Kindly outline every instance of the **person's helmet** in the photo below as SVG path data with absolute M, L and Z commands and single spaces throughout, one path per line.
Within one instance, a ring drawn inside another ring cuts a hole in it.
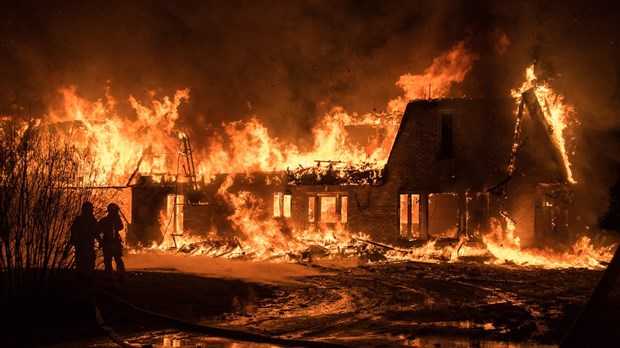
M 83 215 L 84 214 L 88 214 L 92 215 L 94 211 L 94 205 L 89 201 L 85 201 L 82 205 L 81 210 Z
M 108 203 L 107 209 L 108 213 L 113 214 L 113 213 L 117 213 L 121 210 L 120 209 L 118 205 L 114 203 L 110 203 L 109 205 Z

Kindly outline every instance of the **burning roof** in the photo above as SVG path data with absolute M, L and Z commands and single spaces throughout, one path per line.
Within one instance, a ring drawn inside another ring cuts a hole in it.
M 383 169 L 372 163 L 365 163 L 353 165 L 347 165 L 339 161 L 317 161 L 316 166 L 306 167 L 301 166 L 294 170 L 287 170 L 288 181 L 288 185 L 378 185 L 382 183 Z

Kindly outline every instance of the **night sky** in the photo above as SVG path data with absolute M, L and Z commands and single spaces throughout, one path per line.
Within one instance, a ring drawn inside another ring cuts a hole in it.
M 147 100 L 150 91 L 156 91 L 158 96 L 172 95 L 176 89 L 189 88 L 191 99 L 181 110 L 181 123 L 195 132 L 226 120 L 238 120 L 257 115 L 279 138 L 292 141 L 307 138 L 315 121 L 334 106 L 343 106 L 347 111 L 361 113 L 384 110 L 389 100 L 403 93 L 394 83 L 405 73 L 420 73 L 439 55 L 464 39 L 480 57 L 463 83 L 453 88 L 451 96 L 508 96 L 510 89 L 520 85 L 525 67 L 536 61 L 538 75 L 544 77 L 577 108 L 580 122 L 578 156 L 586 156 L 580 161 L 577 179 L 595 177 L 601 191 L 614 184 L 620 153 L 617 138 L 620 133 L 620 9 L 612 2 L 553 1 L 132 1 L 3 1 L 0 6 L 0 115 L 43 115 L 59 98 L 58 87 L 75 85 L 79 94 L 92 100 L 103 97 L 106 84 L 131 118 L 131 110 L 126 103 L 128 95 Z M 511 43 L 501 56 L 495 48 L 498 33 L 504 33 Z

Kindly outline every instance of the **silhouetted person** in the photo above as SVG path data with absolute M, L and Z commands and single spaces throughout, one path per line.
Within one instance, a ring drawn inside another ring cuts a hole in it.
M 114 259 L 116 266 L 118 280 L 124 280 L 125 272 L 124 263 L 122 257 L 122 244 L 123 242 L 119 233 L 124 227 L 119 214 L 119 207 L 114 203 L 110 203 L 107 207 L 107 215 L 99 220 L 99 228 L 102 234 L 101 244 L 103 251 L 105 273 L 107 277 L 112 278 L 113 276 L 112 260 Z
M 93 214 L 94 210 L 94 206 L 91 202 L 87 201 L 82 204 L 81 210 L 81 214 L 75 218 L 71 226 L 71 232 L 70 243 L 75 247 L 75 255 L 76 271 L 79 278 L 89 278 L 93 275 L 95 267 L 95 262 L 96 258 L 94 240 L 98 237 L 99 227 L 96 219 Z

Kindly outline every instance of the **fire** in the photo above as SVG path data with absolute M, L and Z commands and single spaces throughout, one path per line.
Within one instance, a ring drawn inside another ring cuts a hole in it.
M 399 97 L 389 102 L 388 109 L 393 112 L 399 111 L 403 112 L 407 104 L 410 100 L 446 96 L 451 88 L 452 84 L 462 82 L 472 68 L 474 62 L 479 59 L 479 55 L 467 48 L 466 41 L 463 40 L 456 44 L 453 48 L 434 59 L 431 65 L 422 74 L 414 75 L 409 73 L 402 75 L 396 84 L 404 90 L 405 94 L 403 97 Z
M 495 263 L 508 263 L 549 268 L 572 268 L 576 267 L 589 268 L 602 268 L 601 261 L 610 261 L 613 255 L 614 246 L 595 248 L 592 244 L 591 238 L 583 236 L 576 241 L 569 250 L 562 253 L 546 248 L 521 249 L 519 238 L 514 236 L 514 225 L 510 226 L 504 230 L 499 222 L 495 221 L 493 225 L 493 232 L 489 235 L 484 237 L 484 241 L 488 250 L 496 258 Z
M 396 84 L 403 89 L 404 95 L 389 101 L 386 113 L 349 113 L 337 106 L 325 114 L 312 130 L 313 146 L 309 149 L 303 149 L 274 137 L 257 116 L 244 120 L 223 123 L 220 130 L 208 139 L 204 148 L 191 148 L 196 162 L 196 178 L 208 184 L 216 174 L 229 174 L 217 192 L 217 197 L 234 209 L 229 218 L 237 234 L 233 239 L 223 241 L 216 231 L 203 231 L 204 238 L 188 234 L 175 216 L 181 212 L 161 211 L 159 220 L 164 240 L 147 250 L 162 252 L 180 252 L 218 257 L 282 260 L 300 259 L 315 254 L 330 258 L 344 258 L 378 254 L 380 259 L 392 261 L 412 260 L 427 262 L 455 262 L 464 256 L 486 257 L 490 263 L 508 263 L 546 267 L 600 267 L 600 260 L 611 259 L 609 248 L 595 249 L 585 236 L 577 242 L 572 253 L 559 253 L 549 250 L 522 250 L 514 225 L 507 219 L 505 228 L 497 221 L 491 234 L 478 244 L 464 239 L 444 246 L 434 240 L 415 248 L 399 248 L 372 242 L 368 237 L 345 229 L 341 225 L 313 230 L 293 230 L 282 221 L 271 218 L 264 209 L 269 204 L 249 191 L 230 192 L 235 177 L 253 172 L 281 172 L 287 169 L 316 166 L 316 161 L 344 166 L 366 165 L 379 170 L 386 164 L 405 106 L 410 99 L 446 96 L 453 84 L 462 82 L 479 56 L 462 41 L 436 59 L 422 74 L 403 74 Z M 118 103 L 106 88 L 104 97 L 93 102 L 79 96 L 75 86 L 60 89 L 63 101 L 62 106 L 51 109 L 44 119 L 46 125 L 57 130 L 71 142 L 89 150 L 98 163 L 97 185 L 129 185 L 134 173 L 170 180 L 179 178 L 179 156 L 188 154 L 178 145 L 196 134 L 178 127 L 180 105 L 189 101 L 189 89 L 179 90 L 171 97 L 157 98 L 156 93 L 150 93 L 151 100 L 142 101 L 130 95 L 127 100 L 133 111 L 134 115 L 121 115 L 117 109 Z M 574 109 L 546 84 L 538 83 L 531 67 L 527 71 L 527 80 L 515 95 L 534 86 L 553 130 L 553 139 L 561 149 L 570 182 L 574 182 L 567 153 L 566 127 L 573 121 Z M 355 126 L 365 126 L 380 130 L 363 145 L 353 141 L 350 129 Z
M 232 194 L 230 189 L 237 174 L 230 174 L 219 188 L 218 195 L 229 205 L 235 207 L 234 212 L 228 219 L 232 222 L 236 229 L 241 235 L 230 240 L 224 240 L 213 230 L 206 236 L 194 236 L 184 233 L 172 233 L 169 226 L 175 222 L 171 211 L 166 212 L 162 211 L 159 218 L 164 241 L 147 249 L 150 252 L 156 250 L 162 253 L 181 252 L 197 255 L 216 257 L 239 258 L 249 258 L 253 260 L 272 260 L 276 261 L 301 260 L 308 251 L 311 246 L 320 246 L 324 251 L 324 255 L 341 254 L 340 248 L 344 249 L 350 242 L 353 236 L 344 228 L 328 229 L 321 229 L 310 231 L 296 231 L 288 228 L 283 222 L 268 218 L 264 208 L 266 204 L 252 193 L 247 191 L 242 191 Z M 146 251 L 134 249 L 133 254 Z
M 549 130 L 552 135 L 552 139 L 555 144 L 560 150 L 569 183 L 576 183 L 572 173 L 568 150 L 569 144 L 575 140 L 569 137 L 569 129 L 579 124 L 575 116 L 574 106 L 566 102 L 564 97 L 551 88 L 548 83 L 539 81 L 534 71 L 534 64 L 526 69 L 525 76 L 525 82 L 517 89 L 511 91 L 512 96 L 516 98 L 521 98 L 521 93 L 533 87 L 543 109 L 544 116 L 550 128 Z
M 98 161 L 97 166 L 99 170 L 95 183 L 101 185 L 122 185 L 139 164 L 141 173 L 174 173 L 176 155 L 177 143 L 173 132 L 176 128 L 176 122 L 178 118 L 177 106 L 189 100 L 189 90 L 178 90 L 172 99 L 165 96 L 162 101 L 153 100 L 151 106 L 144 105 L 131 95 L 129 101 L 136 114 L 134 120 L 119 115 L 115 107 L 117 103 L 106 88 L 105 98 L 92 102 L 78 96 L 76 86 L 59 89 L 63 99 L 62 106 L 51 110 L 48 116 L 43 121 L 51 128 L 58 128 L 60 136 L 65 136 L 67 141 L 79 147 L 88 149 L 93 158 Z
M 283 142 L 272 136 L 256 115 L 247 121 L 237 121 L 222 123 L 222 130 L 208 140 L 208 146 L 197 151 L 197 173 L 206 183 L 216 173 L 246 173 L 255 171 L 272 172 L 300 166 L 313 166 L 316 160 L 337 160 L 348 165 L 359 163 L 371 163 L 378 169 L 385 165 L 405 106 L 408 100 L 426 96 L 427 86 L 431 86 L 433 95 L 440 96 L 447 94 L 452 84 L 462 81 L 479 55 L 467 49 L 465 41 L 461 41 L 449 51 L 434 59 L 432 65 L 420 75 L 403 74 L 397 83 L 405 92 L 404 96 L 391 100 L 387 107 L 389 113 L 348 113 L 340 107 L 335 107 L 321 118 L 312 130 L 314 147 L 303 151 L 295 145 Z M 121 115 L 117 109 L 118 101 L 113 98 L 107 85 L 104 97 L 93 102 L 78 96 L 76 86 L 59 89 L 63 100 L 61 106 L 51 109 L 44 121 L 49 125 L 61 129 L 70 141 L 92 150 L 92 156 L 98 159 L 100 171 L 98 181 L 102 185 L 122 185 L 132 174 L 137 172 L 159 178 L 171 179 L 176 174 L 178 148 L 177 135 L 184 131 L 177 126 L 179 115 L 178 109 L 181 104 L 189 101 L 189 89 L 177 90 L 173 97 L 165 96 L 158 100 L 155 92 L 149 92 L 150 101 L 144 102 L 131 95 L 127 100 L 136 115 Z M 365 144 L 357 144 L 352 141 L 348 128 L 362 125 L 384 130 L 380 136 L 374 136 Z

